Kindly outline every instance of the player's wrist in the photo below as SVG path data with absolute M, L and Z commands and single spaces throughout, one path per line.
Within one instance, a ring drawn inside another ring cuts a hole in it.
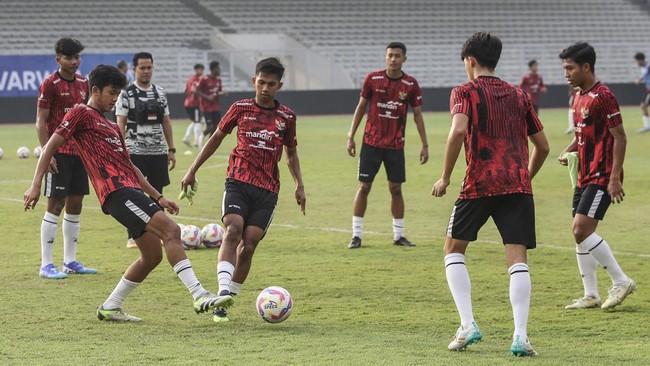
M 156 202 L 159 206 L 160 204 L 160 200 L 165 197 L 162 195 L 160 195 L 157 199 L 156 197 Z

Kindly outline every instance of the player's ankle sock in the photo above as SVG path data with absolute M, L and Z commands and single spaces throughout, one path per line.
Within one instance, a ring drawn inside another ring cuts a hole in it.
M 646 128 L 650 128 L 650 116 L 643 116 L 642 118 L 644 127 Z
M 63 235 L 64 251 L 64 263 L 70 263 L 76 261 L 76 247 L 78 239 L 80 228 L 80 215 L 75 215 L 64 213 L 63 221 L 62 226 Z
M 230 294 L 231 293 L 234 297 L 240 290 L 242 285 L 243 284 L 232 281 L 231 280 L 229 287 Z
M 520 339 L 524 340 L 528 338 L 527 333 L 527 325 L 529 314 L 531 291 L 531 282 L 528 265 L 524 263 L 516 263 L 508 269 L 510 276 L 510 282 L 509 295 L 512 308 L 515 328 L 514 331 L 514 336 L 520 335 Z
M 206 291 L 196 276 L 190 263 L 189 259 L 183 259 L 174 265 L 173 268 L 174 271 L 186 287 L 191 294 L 194 300 L 195 300 Z
M 597 283 L 597 274 L 598 262 L 582 244 L 576 244 L 576 255 L 579 269 L 581 276 L 584 289 L 584 296 L 590 296 L 598 298 L 599 295 Z
M 219 293 L 225 290 L 229 292 L 235 267 L 232 263 L 225 261 L 219 261 L 217 265 L 217 277 L 219 285 Z
M 193 123 L 193 125 L 195 141 L 200 147 L 202 143 L 202 137 L 201 124 L 199 123 Z
M 361 238 L 362 234 L 363 224 L 364 217 L 354 216 L 353 215 L 352 222 L 353 237 L 356 237 Z
M 55 215 L 46 211 L 43 218 L 41 225 L 41 243 L 42 263 L 41 267 L 53 263 L 53 246 L 58 224 L 58 216 Z
M 397 219 L 393 218 L 392 223 L 393 232 L 394 236 L 394 240 L 397 240 L 403 236 L 404 228 L 404 219 Z
M 465 255 L 458 253 L 452 253 L 444 256 L 445 269 L 447 281 L 459 314 L 463 328 L 468 329 L 474 321 L 471 299 L 471 284 L 468 272 L 465 263 Z
M 128 295 L 136 288 L 140 285 L 140 283 L 134 282 L 122 277 L 113 291 L 109 296 L 107 300 L 102 304 L 102 308 L 107 309 L 112 309 L 121 308 L 122 304 Z
M 194 124 L 193 122 L 190 122 L 189 126 L 187 128 L 185 133 L 183 137 L 183 141 L 189 140 L 189 138 L 192 132 L 193 132 Z
M 625 285 L 629 282 L 629 278 L 624 274 L 616 260 L 607 242 L 594 232 L 580 244 L 584 245 L 590 253 L 609 274 L 614 285 Z

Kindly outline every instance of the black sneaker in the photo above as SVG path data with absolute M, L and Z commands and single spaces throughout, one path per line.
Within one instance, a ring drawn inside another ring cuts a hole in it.
M 218 307 L 213 309 L 213 321 L 218 323 L 223 322 L 227 322 L 229 321 L 228 317 L 228 313 L 225 308 L 220 308 Z
M 357 237 L 353 237 L 349 244 L 348 245 L 348 249 L 352 249 L 359 248 L 361 245 L 361 238 Z
M 406 246 L 411 247 L 416 246 L 416 244 L 412 242 L 411 242 L 404 237 L 400 237 L 399 239 L 394 241 L 393 244 L 399 246 Z

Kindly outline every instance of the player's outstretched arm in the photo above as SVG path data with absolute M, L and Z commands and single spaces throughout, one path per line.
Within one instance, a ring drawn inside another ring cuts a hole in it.
M 529 162 L 528 168 L 531 180 L 541 168 L 548 155 L 549 155 L 550 149 L 548 141 L 543 130 L 529 136 L 529 140 L 533 143 L 533 150 Z
M 302 178 L 300 164 L 298 155 L 296 147 L 285 147 L 286 157 L 287 163 L 290 173 L 294 180 L 296 187 L 294 193 L 297 204 L 300 206 L 303 216 L 306 212 L 306 195 L 304 189 L 304 184 Z
M 226 134 L 217 128 L 216 132 L 212 136 L 203 147 L 181 181 L 181 188 L 184 192 L 187 186 L 193 185 L 196 181 L 195 175 L 198 170 L 207 159 L 214 154 L 222 142 L 226 135 Z
M 44 175 L 48 170 L 54 154 L 57 150 L 65 141 L 64 137 L 55 133 L 50 138 L 45 145 L 36 167 L 35 172 L 31 186 L 24 194 L 24 210 L 34 209 L 40 197 L 41 186 Z
M 425 126 L 421 108 L 421 106 L 413 107 L 414 120 L 416 124 L 417 130 L 421 140 L 422 144 L 420 155 L 420 164 L 425 164 L 429 158 L 428 145 Z
M 354 113 L 353 118 L 350 129 L 347 136 L 347 148 L 348 154 L 352 157 L 356 156 L 356 145 L 354 139 L 357 130 L 365 113 L 366 108 L 368 100 L 364 97 L 360 97 L 359 102 L 356 108 Z
M 577 151 L 578 144 L 577 139 L 574 135 L 574 137 L 572 141 L 560 154 L 558 158 L 558 161 L 561 165 L 566 166 L 568 165 L 568 160 L 566 156 L 567 153 L 570 152 Z
M 50 136 L 47 130 L 46 124 L 50 114 L 50 110 L 48 109 L 37 107 L 36 127 L 37 135 L 40 144 L 43 148 L 46 145 Z M 58 169 L 56 161 L 53 157 L 50 161 L 48 171 L 58 174 Z
M 450 183 L 450 178 L 459 155 L 463 144 L 465 133 L 467 129 L 469 120 L 468 116 L 457 112 L 452 119 L 452 124 L 448 136 L 445 151 L 443 166 L 443 171 L 439 180 L 433 185 L 432 194 L 436 197 L 443 197 L 446 193 L 446 189 Z
M 613 148 L 613 156 L 612 171 L 610 177 L 610 181 L 608 185 L 608 192 L 610 195 L 612 203 L 621 203 L 625 194 L 623 190 L 621 176 L 626 150 L 627 141 L 625 132 L 622 123 L 617 126 L 609 129 L 609 131 L 612 135 L 614 139 Z

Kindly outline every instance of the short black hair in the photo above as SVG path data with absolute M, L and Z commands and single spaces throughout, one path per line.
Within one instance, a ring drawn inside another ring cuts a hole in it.
M 123 67 L 128 67 L 128 65 L 126 61 L 127 60 L 119 60 L 116 65 L 118 69 L 125 68 Z
M 406 55 L 406 51 L 407 51 L 405 44 L 401 42 L 390 42 L 386 48 L 386 49 L 397 48 L 401 49 L 402 50 L 404 55 Z
M 194 68 L 194 70 L 200 69 L 204 69 L 205 68 L 203 64 L 199 63 L 195 64 L 193 68 Z
M 101 64 L 92 69 L 88 77 L 90 90 L 92 90 L 93 86 L 97 86 L 100 91 L 104 89 L 107 86 L 112 86 L 118 89 L 122 89 L 128 85 L 127 77 L 117 68 L 110 65 Z
M 534 59 L 530 60 L 528 63 L 528 67 L 531 68 L 532 66 L 537 64 L 537 61 Z
M 281 81 L 284 74 L 285 69 L 279 59 L 275 57 L 270 57 L 261 60 L 257 63 L 255 71 L 255 75 L 257 75 L 261 72 L 267 74 L 276 75 Z
M 65 37 L 60 39 L 56 42 L 54 47 L 56 54 L 68 56 L 72 56 L 81 53 L 85 48 L 80 41 L 69 37 Z
M 140 52 L 133 55 L 133 66 L 136 67 L 138 66 L 138 60 L 141 59 L 150 59 L 153 65 L 153 57 L 151 53 L 145 52 Z
M 638 60 L 642 61 L 645 60 L 645 56 L 644 53 L 640 52 L 637 52 L 634 56 L 635 59 Z
M 566 48 L 559 54 L 559 58 L 563 60 L 567 59 L 572 61 L 580 65 L 589 64 L 591 69 L 592 73 L 595 72 L 596 54 L 595 50 L 592 46 L 585 42 L 578 42 Z
M 463 60 L 467 57 L 474 57 L 481 66 L 494 70 L 496 67 L 500 58 L 502 47 L 501 40 L 496 36 L 492 35 L 488 32 L 477 32 L 468 38 L 463 45 L 461 52 L 461 59 Z
M 220 64 L 218 61 L 211 61 L 209 65 L 210 71 L 212 71 L 221 65 Z

